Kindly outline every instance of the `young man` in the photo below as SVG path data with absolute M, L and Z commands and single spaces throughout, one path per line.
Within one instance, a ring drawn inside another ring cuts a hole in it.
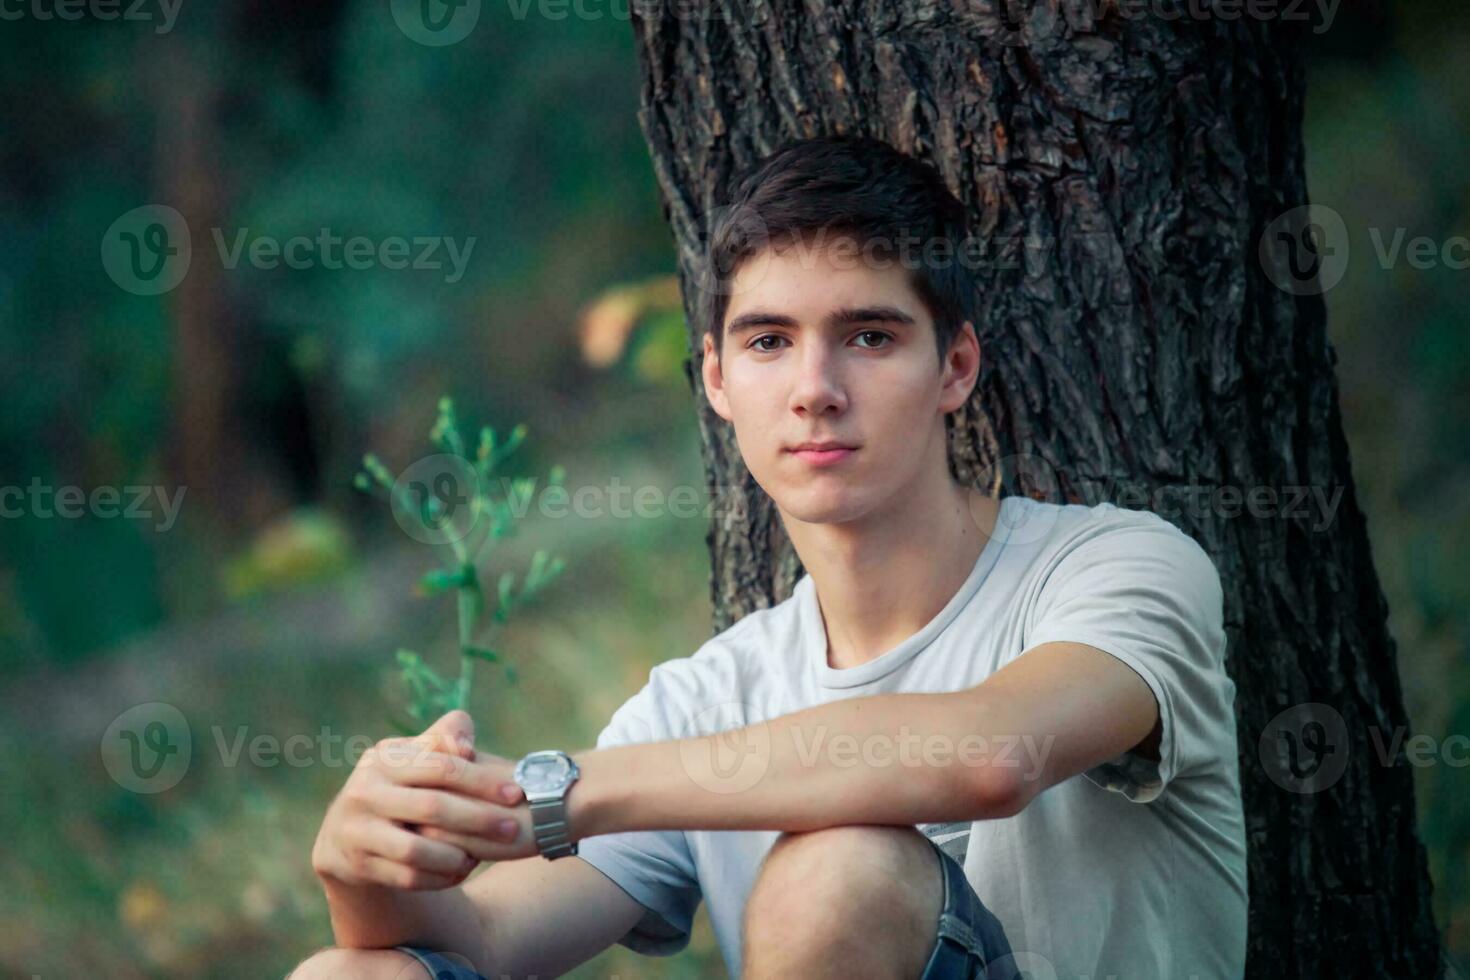
M 732 425 L 746 467 L 773 501 L 807 574 L 785 602 L 749 615 L 687 656 L 656 665 L 644 687 L 617 710 L 592 751 L 534 753 L 520 763 L 473 751 L 468 716 L 452 712 L 416 740 L 389 740 L 364 757 L 326 817 L 314 853 L 340 946 L 309 959 L 295 976 L 517 976 L 562 974 L 614 942 L 657 956 L 683 949 L 697 903 L 704 899 L 732 977 L 1051 977 L 1227 978 L 1243 974 L 1247 895 L 1232 682 L 1223 668 L 1222 590 L 1212 561 L 1192 539 L 1152 513 L 988 497 L 951 479 L 944 417 L 970 398 L 982 356 L 969 313 L 975 284 L 956 254 L 965 232 L 963 210 L 933 170 L 874 140 L 827 138 L 788 143 L 737 182 L 731 208 L 711 235 L 702 378 L 712 408 Z M 461 886 L 479 860 L 500 862 Z

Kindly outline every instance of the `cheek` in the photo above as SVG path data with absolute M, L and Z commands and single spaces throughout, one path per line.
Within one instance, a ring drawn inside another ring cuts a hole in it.
M 872 372 L 863 382 L 864 391 L 882 402 L 884 416 L 912 425 L 922 418 L 926 418 L 936 410 L 941 396 L 939 376 L 932 370 L 927 370 L 925 366 L 906 362 L 893 361 Z
M 723 377 L 727 390 L 734 394 L 749 387 L 752 381 L 748 363 L 743 358 L 727 358 L 723 363 Z
M 771 372 L 752 371 L 750 367 L 735 363 L 724 376 L 724 388 L 728 410 L 734 418 L 744 420 L 747 428 L 758 429 L 767 425 L 764 420 L 778 413 L 785 404 L 780 393 L 783 389 Z

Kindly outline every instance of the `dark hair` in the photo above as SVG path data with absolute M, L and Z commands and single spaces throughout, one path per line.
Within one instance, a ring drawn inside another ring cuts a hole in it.
M 795 238 L 830 232 L 849 237 L 875 257 L 902 252 L 912 288 L 925 304 L 933 322 L 940 360 L 966 319 L 971 319 L 976 289 L 974 274 L 959 257 L 968 235 L 965 210 L 933 167 L 874 138 L 833 135 L 789 141 L 733 179 L 729 205 L 717 209 L 711 221 L 703 312 L 718 352 L 729 304 L 730 284 L 743 261 L 768 247 L 781 248 Z M 921 243 L 919 262 L 907 258 L 906 240 Z M 943 262 L 934 261 L 930 243 L 948 248 Z

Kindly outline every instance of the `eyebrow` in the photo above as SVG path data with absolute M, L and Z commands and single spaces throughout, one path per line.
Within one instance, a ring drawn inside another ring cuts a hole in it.
M 917 323 L 913 316 L 895 307 L 884 305 L 870 305 L 853 308 L 843 308 L 833 311 L 824 318 L 823 325 L 829 329 L 858 323 L 889 322 L 911 325 Z M 730 321 L 725 330 L 726 335 L 732 337 L 742 332 L 764 326 L 797 327 L 797 321 L 790 316 L 772 312 L 757 310 L 741 314 Z

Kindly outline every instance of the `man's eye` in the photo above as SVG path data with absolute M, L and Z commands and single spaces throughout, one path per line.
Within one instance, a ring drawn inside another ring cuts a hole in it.
M 884 331 L 870 330 L 859 333 L 858 338 L 867 337 L 871 338 L 875 337 L 884 340 L 888 340 L 892 338 Z M 874 346 L 879 346 L 878 341 L 874 341 Z
M 777 348 L 769 347 L 759 346 L 763 341 L 770 340 L 779 341 L 783 338 L 777 335 L 763 335 L 756 338 L 751 342 L 750 347 L 765 352 L 770 352 Z

